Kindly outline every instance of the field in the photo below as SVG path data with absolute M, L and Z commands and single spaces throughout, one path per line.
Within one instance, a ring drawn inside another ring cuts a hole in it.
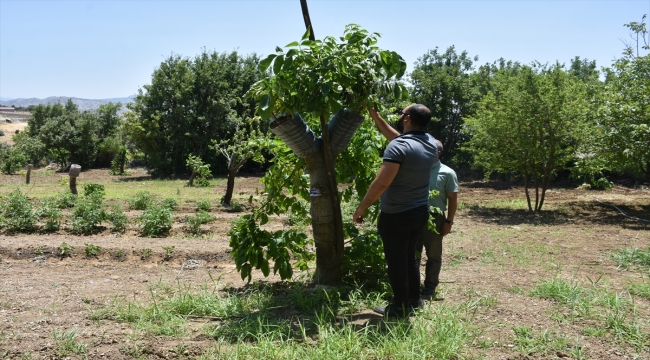
M 4 131 L 4 135 L 0 137 L 0 142 L 5 142 L 11 144 L 13 144 L 12 136 L 14 135 L 16 130 L 23 131 L 27 125 L 27 119 L 31 117 L 31 113 L 24 112 L 6 113 L 2 112 L 0 115 L 0 130 Z M 5 119 L 9 119 L 13 122 L 11 123 L 6 122 Z
M 404 359 L 416 358 L 523 359 L 573 358 L 578 359 L 649 359 L 650 350 L 650 223 L 625 218 L 612 208 L 598 204 L 596 199 L 615 205 L 631 216 L 650 220 L 650 189 L 616 186 L 608 191 L 591 191 L 562 186 L 548 191 L 544 212 L 535 216 L 527 213 L 523 188 L 501 182 L 461 181 L 460 206 L 452 233 L 445 238 L 441 290 L 436 298 L 425 302 L 424 308 L 406 322 L 385 321 L 368 309 L 386 302 L 387 295 L 347 285 L 340 288 L 309 288 L 309 272 L 296 274 L 293 282 L 282 282 L 276 275 L 265 279 L 255 271 L 252 284 L 243 283 L 229 255 L 228 222 L 250 210 L 249 197 L 255 202 L 261 199 L 259 178 L 242 176 L 236 180 L 234 200 L 242 205 L 242 213 L 218 205 L 225 190 L 225 180 L 214 179 L 210 188 L 185 188 L 185 180 L 155 181 L 142 170 L 132 168 L 130 177 L 114 177 L 105 170 L 84 171 L 78 180 L 80 188 L 87 182 L 104 183 L 108 204 L 123 204 L 142 189 L 179 202 L 169 236 L 158 238 L 141 237 L 136 226 L 131 224 L 124 235 L 113 234 L 107 229 L 88 236 L 73 235 L 65 229 L 52 233 L 10 234 L 0 229 L 0 359 L 90 359 L 249 358 L 325 359 L 334 358 Z M 32 183 L 25 186 L 23 175 L 0 176 L 0 197 L 19 187 L 33 201 L 67 189 L 66 175 L 42 169 L 32 173 Z M 199 234 L 189 234 L 184 218 L 195 213 L 198 200 L 210 200 L 215 220 L 201 226 Z M 270 228 L 291 227 L 288 217 L 271 220 Z M 75 248 L 60 257 L 62 242 Z M 142 211 L 128 210 L 128 218 L 135 219 Z M 89 245 L 100 247 L 89 253 Z

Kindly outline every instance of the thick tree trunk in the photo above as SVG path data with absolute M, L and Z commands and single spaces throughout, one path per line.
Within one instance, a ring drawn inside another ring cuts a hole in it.
M 30 184 L 30 180 L 31 174 L 32 165 L 30 164 L 28 164 L 26 168 L 27 169 L 26 178 L 26 184 Z
M 192 172 L 191 176 L 190 177 L 188 182 L 188 186 L 191 187 L 193 186 L 193 181 L 195 176 L 195 172 Z
M 235 179 L 235 178 L 237 171 L 235 170 L 229 169 L 229 171 L 227 177 L 227 185 L 226 192 L 222 200 L 222 204 L 226 205 L 230 205 L 234 189 Z
M 322 141 L 318 141 L 320 150 L 315 155 L 305 159 L 310 173 L 310 187 L 311 201 L 310 212 L 312 223 L 313 234 L 316 250 L 316 269 L 314 277 L 314 281 L 319 284 L 326 284 L 330 285 L 337 284 L 341 278 L 341 266 L 343 258 L 343 234 L 337 234 L 335 220 L 337 216 L 336 210 L 341 217 L 339 204 L 334 204 L 330 188 L 324 156 L 324 150 L 322 146 Z

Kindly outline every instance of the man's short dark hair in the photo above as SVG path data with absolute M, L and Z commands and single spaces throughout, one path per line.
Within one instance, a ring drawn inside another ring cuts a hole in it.
M 409 107 L 407 113 L 411 118 L 413 126 L 422 130 L 426 128 L 426 127 L 431 120 L 432 115 L 430 110 L 425 106 L 421 104 L 414 104 Z

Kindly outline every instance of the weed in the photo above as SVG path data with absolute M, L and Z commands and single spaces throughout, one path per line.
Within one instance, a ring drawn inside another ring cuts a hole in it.
M 214 220 L 214 216 L 211 215 L 205 211 L 201 211 L 194 215 L 189 215 L 185 217 L 185 221 L 188 226 L 188 232 L 192 234 L 200 234 L 200 225 L 208 223 Z
M 114 257 L 119 260 L 122 261 L 123 261 L 126 255 L 125 251 L 123 249 L 119 249 L 114 253 Z
M 81 342 L 75 340 L 76 332 L 72 330 L 68 332 L 64 332 L 60 333 L 54 330 L 54 337 L 55 347 L 54 352 L 57 356 L 61 357 L 65 357 L 72 353 L 78 355 L 83 355 L 88 352 L 87 345 Z
M 141 250 L 141 259 L 144 260 L 149 259 L 152 254 L 152 249 L 148 248 L 145 248 Z
M 524 355 L 528 355 L 534 353 L 544 354 L 553 351 L 566 349 L 570 344 L 567 338 L 562 335 L 546 330 L 541 331 L 539 334 L 535 334 L 529 326 L 515 326 L 513 329 L 515 336 L 516 349 Z
M 74 247 L 70 245 L 66 242 L 62 242 L 56 249 L 58 255 L 63 258 L 64 257 L 71 256 L 72 252 L 74 251 Z
M 203 199 L 196 201 L 197 209 L 197 211 L 203 211 L 208 212 L 211 210 L 212 206 L 211 202 L 207 200 Z
M 166 261 L 170 260 L 175 249 L 175 247 L 173 246 L 164 246 L 163 249 L 165 251 L 164 260 Z
M 39 255 L 43 255 L 44 253 L 44 248 L 42 246 L 38 246 L 34 251 L 35 254 Z
M 138 191 L 132 199 L 128 199 L 127 201 L 129 205 L 130 209 L 137 210 L 145 210 L 152 205 L 154 197 L 150 192 L 146 191 Z
M 100 246 L 88 243 L 85 243 L 85 251 L 86 257 L 97 257 L 101 252 L 101 248 Z
M 629 269 L 633 265 L 641 267 L 645 269 L 650 269 L 650 245 L 647 250 L 637 248 L 631 249 L 619 249 L 616 253 L 611 254 L 611 258 L 616 262 L 618 267 Z
M 152 237 L 158 237 L 167 234 L 172 227 L 173 223 L 172 212 L 170 209 L 155 205 L 150 205 L 136 221 L 141 225 L 141 229 L 142 235 Z
M 633 295 L 642 297 L 646 299 L 650 300 L 650 282 L 644 280 L 644 282 L 639 284 L 631 284 L 628 288 L 629 293 Z

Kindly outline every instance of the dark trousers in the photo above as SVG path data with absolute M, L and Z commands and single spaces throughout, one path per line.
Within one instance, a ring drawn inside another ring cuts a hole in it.
M 385 257 L 388 269 L 388 277 L 394 295 L 393 304 L 398 308 L 407 309 L 411 306 L 417 306 L 420 298 L 420 282 L 419 261 L 416 257 L 416 244 L 421 234 L 426 228 L 427 220 L 429 215 L 427 206 L 422 206 L 410 210 L 394 214 L 381 212 L 378 221 L 378 230 L 383 242 Z
M 424 248 L 427 258 L 425 270 L 425 276 L 424 285 L 428 288 L 436 288 L 439 283 L 439 276 L 441 269 L 442 259 L 443 237 L 442 233 L 443 227 L 446 217 L 442 214 L 436 214 L 438 215 L 433 215 L 436 226 L 437 234 L 427 229 L 423 232 L 418 241 L 416 249 L 421 258 L 423 248 Z

